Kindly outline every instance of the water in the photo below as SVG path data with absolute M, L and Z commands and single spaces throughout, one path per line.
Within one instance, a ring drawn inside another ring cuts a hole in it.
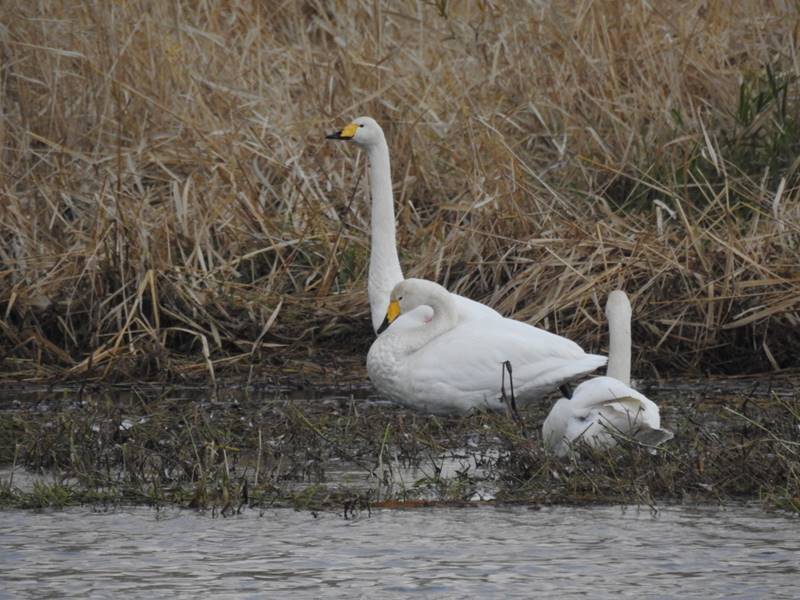
M 102 513 L 85 507 L 58 511 L 0 511 L 0 598 L 264 598 L 362 597 L 367 598 L 570 598 L 795 598 L 800 577 L 800 518 L 754 506 L 662 506 L 656 515 L 645 509 L 596 506 L 581 508 L 490 507 L 477 502 L 474 507 L 361 512 L 352 520 L 332 512 L 248 509 L 231 519 L 180 509 L 119 508 Z M 344 450 L 360 459 L 358 465 L 323 445 L 324 474 L 318 478 L 278 466 L 261 474 L 292 490 L 309 484 L 358 489 L 376 488 L 376 479 L 360 465 L 375 466 L 378 455 L 391 477 L 380 482 L 380 497 L 427 490 L 437 500 L 437 485 L 469 472 L 471 500 L 493 499 L 492 476 L 475 457 L 496 461 L 500 445 L 467 422 L 452 420 L 438 428 L 395 407 L 350 392 L 339 396 L 325 392 L 311 399 L 305 390 L 289 407 L 314 420 L 338 444 L 347 428 L 334 428 L 339 421 L 360 432 Z M 141 390 L 112 390 L 97 397 L 68 388 L 61 390 L 0 390 L 0 414 L 49 423 L 64 415 L 99 449 L 143 435 L 138 432 L 160 419 L 176 437 L 187 405 L 215 423 L 224 417 L 225 428 L 246 417 L 241 440 L 254 442 L 245 431 L 264 429 L 264 439 L 275 451 L 300 463 L 314 457 L 303 449 L 315 439 L 297 419 L 285 421 L 295 438 L 270 425 L 288 411 L 285 390 L 246 395 L 235 389 L 207 398 L 202 390 L 175 390 L 162 398 L 141 400 Z M 730 416 L 721 409 L 730 390 L 694 392 L 677 387 L 664 390 L 666 424 L 678 423 L 695 396 L 718 407 L 713 418 Z M 0 481 L 29 492 L 36 481 L 76 484 L 70 470 L 30 472 L 0 464 Z M 421 461 L 399 461 L 397 448 L 380 444 L 389 430 L 415 434 L 443 453 L 420 451 Z M 731 406 L 743 411 L 741 398 L 755 395 L 749 383 Z M 337 415 L 338 421 L 316 419 L 320 413 Z M 539 423 L 544 415 L 528 414 L 531 423 Z M 48 428 L 31 429 L 52 437 Z M 161 439 L 151 432 L 142 439 Z M 242 456 L 238 469 L 249 465 Z
M 563 508 L 485 507 L 480 508 L 364 512 L 349 521 L 334 513 L 297 512 L 287 509 L 248 512 L 225 519 L 178 509 L 157 511 L 144 508 L 128 508 L 96 513 L 84 508 L 54 512 L 0 511 L 0 598 L 140 598 L 144 597 L 285 598 L 348 597 L 359 598 L 547 597 L 638 598 L 795 598 L 800 577 L 800 520 L 781 513 L 768 513 L 756 507 L 663 507 L 659 513 L 620 507 Z

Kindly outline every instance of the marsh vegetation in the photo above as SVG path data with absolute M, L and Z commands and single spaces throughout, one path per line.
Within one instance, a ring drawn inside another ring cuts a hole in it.
M 550 407 L 541 405 L 524 412 L 527 429 L 505 414 L 483 414 L 460 418 L 419 415 L 370 397 L 366 390 L 328 388 L 320 393 L 224 388 L 212 394 L 196 389 L 74 389 L 36 394 L 17 392 L 5 393 L 0 420 L 0 463 L 15 466 L 3 472 L 0 505 L 36 508 L 80 504 L 104 507 L 122 504 L 177 505 L 229 516 L 243 510 L 286 506 L 311 510 L 334 510 L 346 517 L 378 507 L 452 506 L 486 502 L 542 505 L 616 503 L 656 508 L 666 502 L 728 502 L 758 499 L 765 506 L 800 511 L 800 395 L 796 387 L 748 382 L 735 389 L 717 383 L 647 390 L 663 407 L 665 424 L 676 432 L 675 439 L 655 450 L 621 438 L 617 449 L 599 451 L 579 445 L 577 453 L 564 461 L 543 451 L 538 427 Z
M 324 142 L 324 133 L 360 114 L 371 114 L 385 127 L 392 152 L 400 244 L 408 276 L 424 276 L 518 318 L 579 341 L 586 348 L 602 350 L 602 305 L 609 290 L 623 285 L 636 308 L 640 374 L 765 372 L 797 366 L 800 299 L 798 173 L 800 117 L 795 5 L 748 0 L 725 7 L 711 3 L 490 3 L 338 1 L 166 3 L 124 2 L 10 3 L 0 32 L 2 119 L 0 127 L 0 373 L 7 378 L 211 380 L 233 373 L 307 370 L 344 354 L 363 356 L 371 339 L 364 283 L 369 245 L 362 155 Z

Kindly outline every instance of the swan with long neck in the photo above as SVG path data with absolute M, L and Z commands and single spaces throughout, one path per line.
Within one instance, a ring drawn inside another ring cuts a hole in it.
M 404 279 L 397 251 L 394 204 L 391 180 L 391 172 L 389 151 L 384 132 L 375 120 L 369 117 L 359 117 L 340 131 L 327 135 L 328 139 L 345 140 L 350 141 L 365 149 L 368 155 L 370 188 L 372 204 L 371 217 L 371 245 L 368 282 L 368 292 L 373 328 L 377 331 L 385 315 L 391 291 L 395 285 Z M 454 294 L 458 319 L 467 320 L 486 317 L 501 318 L 499 314 L 490 307 L 458 295 Z M 416 326 L 430 319 L 430 309 L 422 307 L 412 313 L 405 314 L 395 325 L 397 329 Z
M 394 401 L 418 410 L 440 414 L 465 413 L 476 410 L 504 411 L 503 366 L 507 360 L 513 365 L 513 382 L 516 401 L 520 406 L 538 399 L 569 380 L 592 371 L 606 363 L 605 357 L 588 354 L 572 341 L 518 321 L 505 318 L 463 320 L 459 318 L 455 297 L 440 285 L 427 280 L 406 279 L 395 286 L 391 292 L 385 317 L 379 329 L 382 333 L 373 343 L 366 358 L 369 378 L 381 394 Z M 394 329 L 400 317 L 420 306 L 429 306 L 433 312 L 430 321 L 408 328 Z
M 543 440 L 548 449 L 559 456 L 568 454 L 572 445 L 579 439 L 596 448 L 607 448 L 616 445 L 618 436 L 632 437 L 647 445 L 655 446 L 672 438 L 674 434 L 661 428 L 659 407 L 639 392 L 630 387 L 631 355 L 631 306 L 627 296 L 622 290 L 611 292 L 607 301 L 606 312 L 609 328 L 609 350 L 607 376 L 590 379 L 580 384 L 573 392 L 571 398 L 560 398 L 552 408 L 543 425 Z

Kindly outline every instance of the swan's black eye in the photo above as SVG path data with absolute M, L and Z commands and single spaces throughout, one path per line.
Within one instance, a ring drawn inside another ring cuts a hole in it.
M 400 295 L 398 298 L 398 301 L 402 301 L 403 299 L 402 295 L 401 297 Z
M 359 124 L 360 129 L 362 127 L 364 127 L 364 124 Z

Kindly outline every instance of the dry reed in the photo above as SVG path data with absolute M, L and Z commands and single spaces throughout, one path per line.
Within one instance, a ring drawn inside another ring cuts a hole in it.
M 800 353 L 800 236 L 797 6 L 782 0 L 737 2 L 464 2 L 306 1 L 275 4 L 232 0 L 200 2 L 6 2 L 0 33 L 2 112 L 0 123 L 0 370 L 4 377 L 211 377 L 252 367 L 285 368 L 288 357 L 305 358 L 309 347 L 362 352 L 371 338 L 364 290 L 369 241 L 363 155 L 324 142 L 324 133 L 363 113 L 383 123 L 391 148 L 402 259 L 408 275 L 428 277 L 512 315 L 601 349 L 604 332 L 602 308 L 607 291 L 623 285 L 632 297 L 638 323 L 634 332 L 645 374 L 666 369 L 732 372 L 790 368 Z

